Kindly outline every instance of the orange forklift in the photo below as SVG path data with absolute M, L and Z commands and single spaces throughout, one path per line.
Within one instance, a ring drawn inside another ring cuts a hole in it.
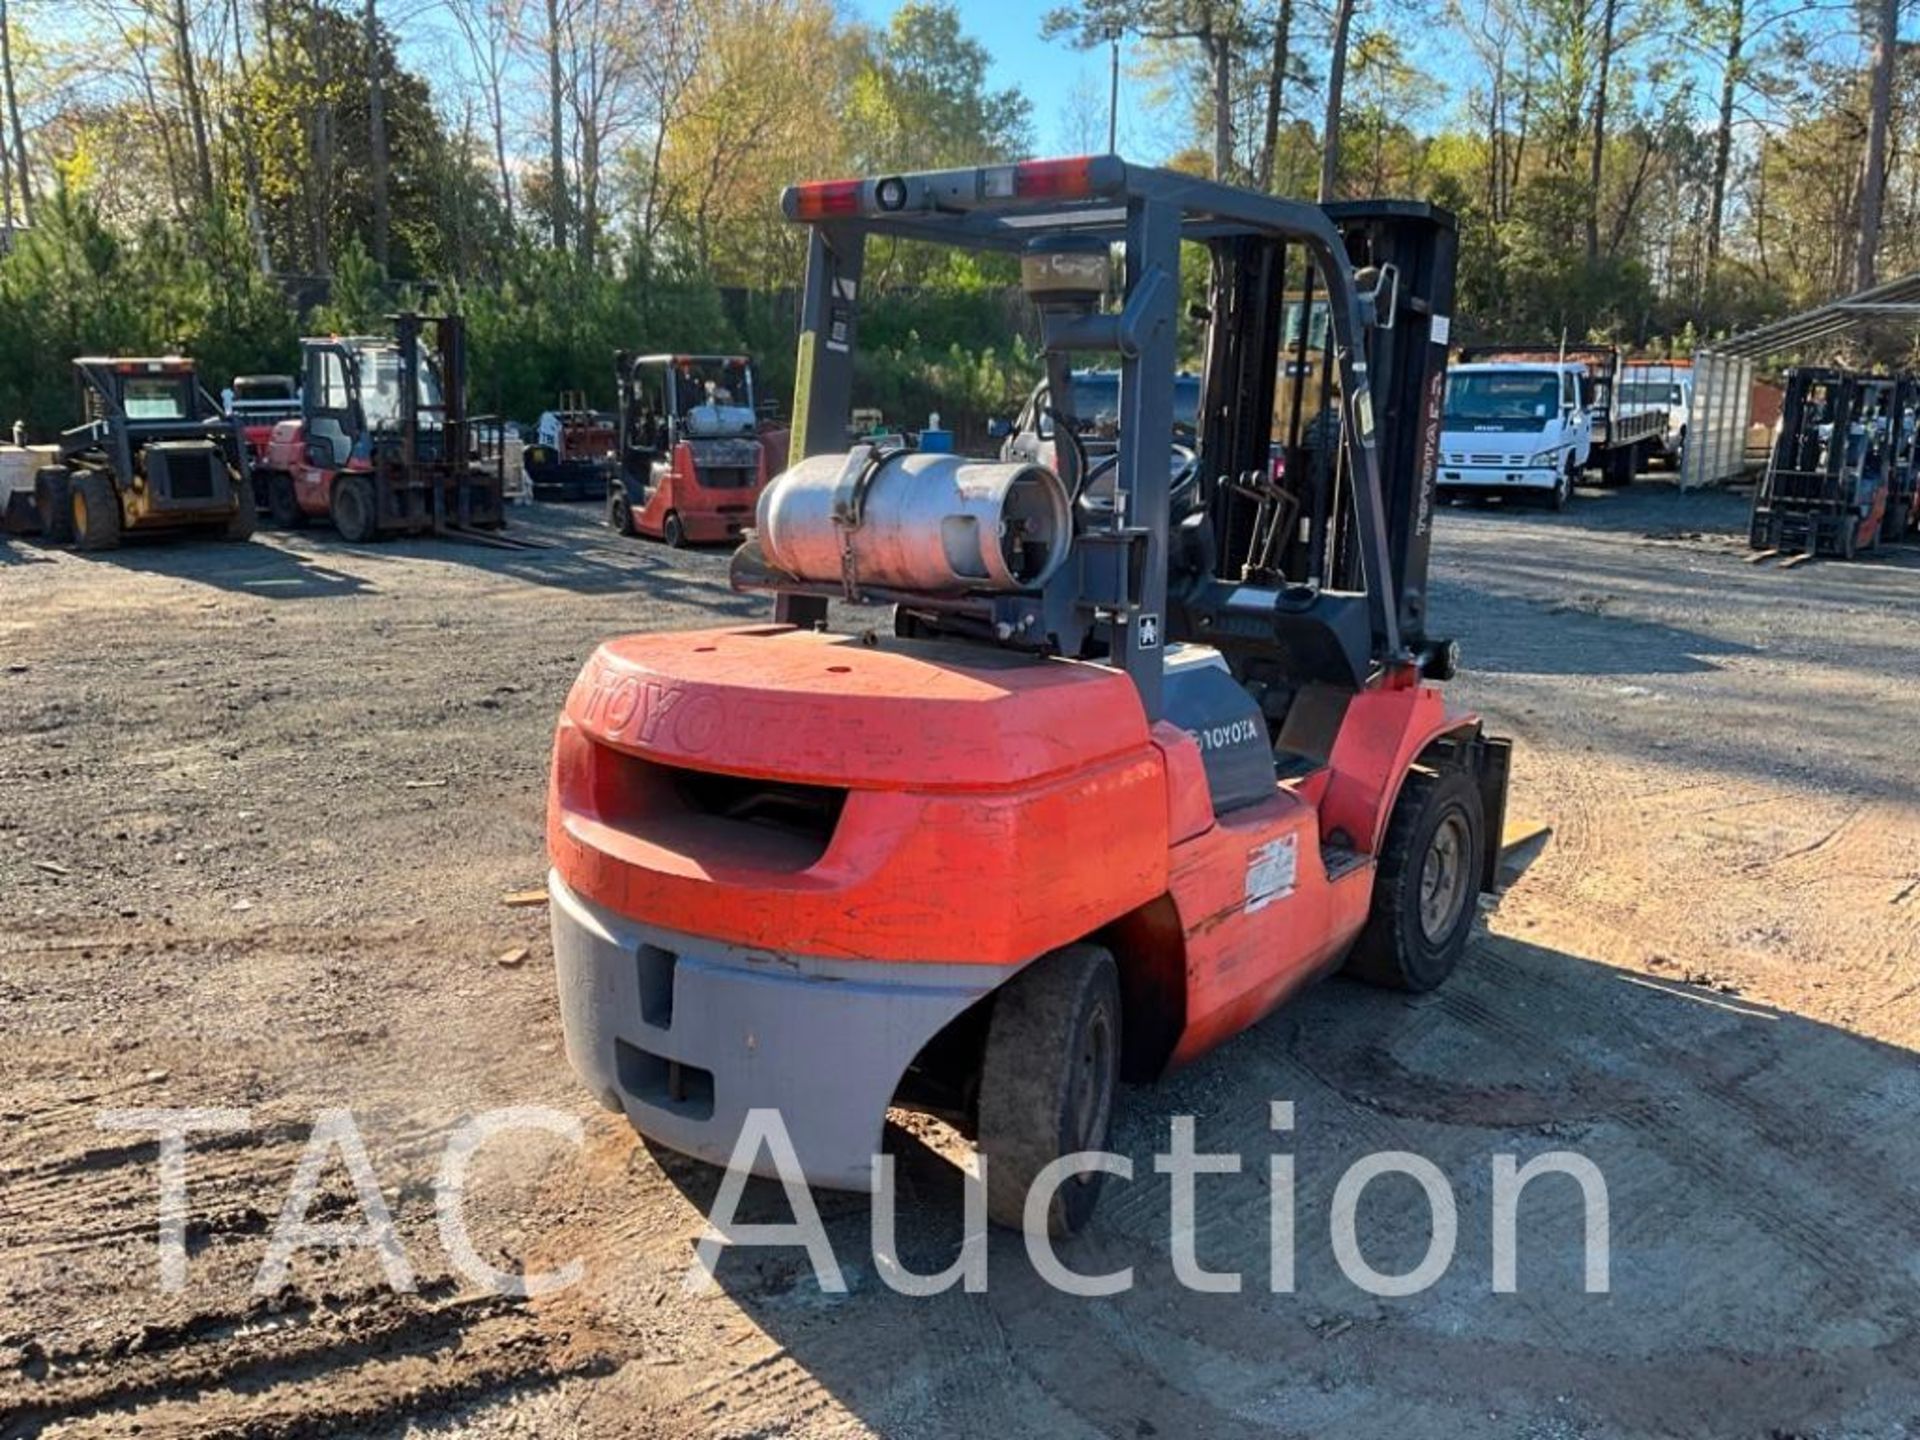
M 776 1108 L 811 1184 L 868 1189 L 890 1103 L 946 1117 L 981 1151 L 994 1221 L 1064 1235 L 1089 1220 L 1103 1176 L 1094 1169 L 1035 1186 L 1055 1158 L 1104 1148 L 1120 1079 L 1146 1081 L 1221 1044 L 1330 971 L 1417 992 L 1446 981 L 1499 874 L 1511 746 L 1442 696 L 1458 651 L 1429 629 L 1427 573 L 1456 240 L 1452 216 L 1423 203 L 1355 202 L 1315 207 L 1101 156 L 799 185 L 784 192 L 785 215 L 810 228 L 791 467 L 770 482 L 731 570 L 735 589 L 773 595 L 770 623 L 608 639 L 586 663 L 558 722 L 548 799 L 551 911 L 567 1056 L 593 1093 L 659 1143 L 726 1164 L 750 1110 Z M 1118 357 L 1118 444 L 1097 459 L 1078 452 L 1069 413 L 1056 466 L 866 445 L 846 449 L 863 259 L 870 236 L 1014 255 L 1039 315 L 1053 396 L 1071 397 L 1070 369 Z M 1186 242 L 1208 255 L 1202 394 L 1193 444 L 1169 458 Z M 1305 374 L 1321 342 L 1320 435 L 1286 434 L 1284 465 L 1272 463 L 1276 383 Z M 833 601 L 893 607 L 892 633 L 830 629 Z M 1323 343 L 1285 317 L 1317 302 L 1331 318 Z
M 634 355 L 616 353 L 619 459 L 608 484 L 608 524 L 620 534 L 658 539 L 675 549 L 690 544 L 738 541 L 751 524 L 760 491 L 784 455 L 783 434 L 764 433 L 756 407 L 752 363 L 746 355 Z

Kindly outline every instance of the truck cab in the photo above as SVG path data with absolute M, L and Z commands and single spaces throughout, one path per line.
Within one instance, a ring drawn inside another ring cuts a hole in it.
M 1576 479 L 1590 461 L 1594 442 L 1595 400 L 1584 365 L 1558 362 L 1463 364 L 1448 371 L 1443 417 L 1438 488 L 1444 493 L 1477 495 L 1516 493 L 1539 498 L 1558 510 L 1570 503 Z

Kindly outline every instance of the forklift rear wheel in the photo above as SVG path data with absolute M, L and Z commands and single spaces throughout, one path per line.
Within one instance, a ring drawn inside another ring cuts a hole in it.
M 35 482 L 35 505 L 42 537 L 48 544 L 67 544 L 73 539 L 71 507 L 71 473 L 60 467 L 46 467 L 37 472 Z
M 268 507 L 271 519 L 276 526 L 289 529 L 300 528 L 304 523 L 306 518 L 298 503 L 293 478 L 288 472 L 274 471 L 267 478 Z
M 1349 974 L 1373 984 L 1415 992 L 1433 990 L 1450 976 L 1466 946 L 1476 914 L 1475 898 L 1481 888 L 1485 825 L 1480 789 L 1466 769 L 1450 767 L 1436 770 L 1418 768 L 1409 773 L 1396 803 L 1379 857 L 1370 916 L 1345 966 Z
M 664 542 L 671 548 L 683 548 L 686 544 L 686 537 L 684 525 L 677 512 L 669 511 L 664 519 L 662 533 Z
M 97 471 L 87 471 L 78 476 L 72 488 L 72 520 L 74 537 L 80 548 L 89 551 L 117 548 L 121 542 L 122 514 L 118 495 L 110 477 Z
M 1041 957 L 1008 981 L 993 1000 L 980 1076 L 978 1143 L 986 1164 L 988 1213 L 995 1224 L 1024 1230 L 1027 1197 L 1040 1170 L 1062 1155 L 1104 1149 L 1111 1122 L 1118 1079 L 1121 1033 L 1120 995 L 1115 962 L 1107 949 L 1076 943 Z M 1104 1174 L 1098 1170 L 1071 1175 L 1055 1189 L 1045 1221 L 1046 1232 L 1058 1239 L 1079 1230 L 1094 1211 Z
M 628 536 L 637 535 L 630 503 L 624 495 L 615 495 L 610 498 L 608 506 L 608 523 L 617 533 Z
M 365 476 L 354 475 L 337 477 L 332 487 L 330 506 L 332 521 L 343 539 L 356 543 L 372 540 L 375 533 L 375 503 L 371 484 Z

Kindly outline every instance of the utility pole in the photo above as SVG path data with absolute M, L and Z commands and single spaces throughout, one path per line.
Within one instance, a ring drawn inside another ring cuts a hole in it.
M 1117 108 L 1120 72 L 1120 29 L 1116 26 L 1108 29 L 1110 49 L 1110 98 L 1106 153 L 1111 154 L 1117 153 Z

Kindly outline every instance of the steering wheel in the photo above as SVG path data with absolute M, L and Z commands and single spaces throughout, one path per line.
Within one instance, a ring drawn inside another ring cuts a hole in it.
M 1175 442 L 1170 447 L 1173 462 L 1169 482 L 1170 513 L 1178 515 L 1184 492 L 1191 490 L 1199 478 L 1199 456 L 1193 448 Z M 1074 500 L 1076 510 L 1084 516 L 1092 512 L 1090 491 L 1094 481 L 1117 466 L 1119 456 L 1117 452 L 1103 457 L 1084 472 Z

